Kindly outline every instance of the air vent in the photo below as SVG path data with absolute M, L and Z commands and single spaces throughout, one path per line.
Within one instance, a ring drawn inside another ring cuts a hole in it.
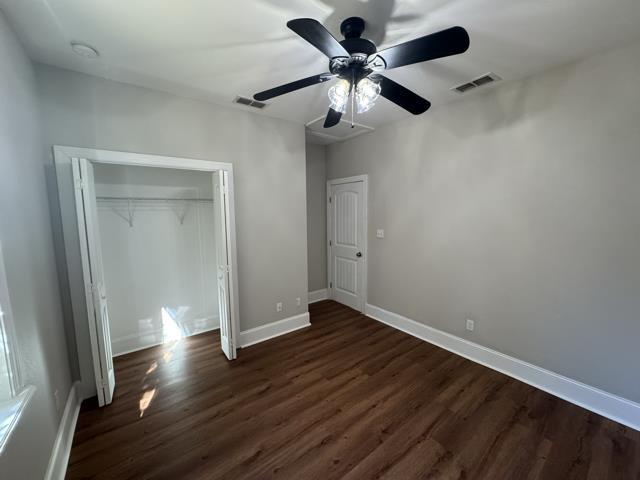
M 265 108 L 268 104 L 267 103 L 254 100 L 253 102 L 252 100 L 251 106 L 257 108 L 261 109 Z
M 450 89 L 462 94 L 473 89 L 498 81 L 502 79 L 501 77 L 494 73 L 490 72 L 463 84 L 457 86 Z
M 455 90 L 459 92 L 459 93 L 463 93 L 474 88 L 476 88 L 476 85 L 470 82 L 468 83 L 466 83 L 453 88 L 453 90 Z
M 473 80 L 472 83 L 477 86 L 479 87 L 484 85 L 490 83 L 500 80 L 501 80 L 501 77 L 493 73 L 489 73 Z
M 261 109 L 265 108 L 268 104 L 264 102 L 262 102 L 241 96 L 236 96 L 234 100 L 233 99 L 233 103 L 242 104 L 240 105 L 250 106 L 254 108 Z

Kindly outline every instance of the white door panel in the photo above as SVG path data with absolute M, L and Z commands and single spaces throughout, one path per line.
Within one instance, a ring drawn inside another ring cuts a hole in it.
M 365 234 L 364 181 L 334 184 L 330 186 L 329 211 L 330 269 L 330 289 L 331 298 L 360 311 L 364 310 L 364 296 Z
M 231 298 L 230 295 L 230 269 L 231 263 L 230 252 L 228 247 L 229 241 L 228 229 L 229 209 L 228 187 L 229 183 L 228 172 L 220 170 L 218 174 L 217 182 L 214 181 L 220 207 L 216 215 L 216 237 L 218 272 L 217 271 L 220 324 L 220 332 L 221 346 L 223 351 L 229 360 L 236 359 L 236 349 L 233 341 L 232 328 L 232 321 L 230 311 Z
M 73 159 L 73 170 L 75 184 L 76 208 L 86 289 L 89 328 L 92 345 L 92 351 L 99 405 L 104 406 L 112 402 L 115 385 L 115 377 L 109 325 L 107 294 L 104 279 L 99 227 L 97 221 L 97 209 L 93 168 L 91 162 L 85 159 Z

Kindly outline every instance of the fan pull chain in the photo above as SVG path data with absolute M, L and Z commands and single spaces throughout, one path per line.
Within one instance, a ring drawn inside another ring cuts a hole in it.
M 351 98 L 351 127 L 353 130 L 354 126 L 354 116 L 355 90 L 356 90 L 355 85 L 355 71 L 352 71 Z

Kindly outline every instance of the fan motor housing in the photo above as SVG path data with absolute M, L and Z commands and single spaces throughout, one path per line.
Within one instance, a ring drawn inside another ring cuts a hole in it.
M 363 32 L 365 28 L 365 21 L 360 17 L 350 17 L 341 22 L 340 29 L 342 35 L 346 38 L 356 38 L 360 37 Z
M 347 38 L 339 42 L 350 54 L 362 53 L 368 56 L 377 52 L 376 47 L 374 43 L 366 39 L 362 38 Z
M 348 58 L 335 58 L 330 63 L 330 70 L 332 74 L 336 75 L 340 78 L 343 78 L 355 83 L 373 73 L 373 70 L 366 65 L 366 55 L 357 54 Z
M 339 42 L 345 49 L 348 53 L 353 54 L 360 53 L 368 56 L 377 52 L 375 44 L 369 40 L 360 37 L 365 30 L 365 21 L 360 17 L 350 17 L 343 21 L 340 26 L 340 30 L 345 39 Z

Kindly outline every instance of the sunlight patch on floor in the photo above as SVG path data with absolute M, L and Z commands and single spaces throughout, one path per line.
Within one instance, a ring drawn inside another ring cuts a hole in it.
M 156 388 L 154 387 L 153 389 L 145 391 L 142 395 L 139 402 L 140 418 L 142 418 L 145 412 L 151 404 L 156 394 Z
M 157 369 L 158 365 L 158 364 L 155 360 L 154 363 L 153 361 L 146 372 L 146 376 L 147 375 L 153 372 Z

